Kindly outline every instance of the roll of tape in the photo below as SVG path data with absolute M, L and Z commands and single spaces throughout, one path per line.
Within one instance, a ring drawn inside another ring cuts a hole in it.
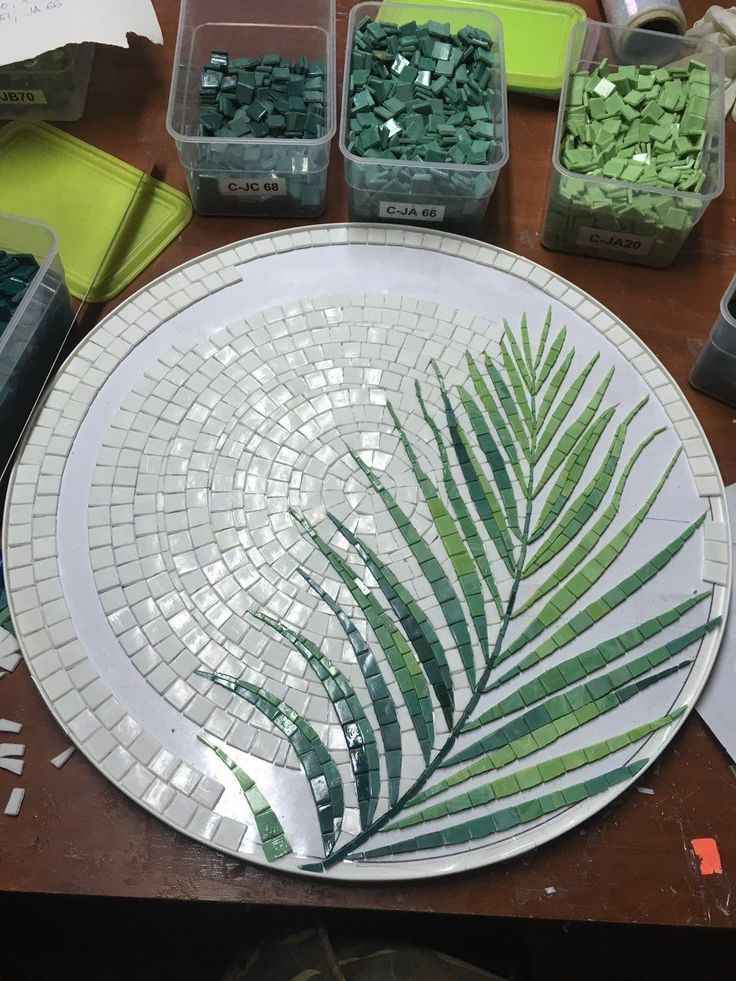
M 683 10 L 678 0 L 601 0 L 606 19 L 612 25 L 624 28 L 636 28 L 683 35 L 687 28 L 687 24 Z

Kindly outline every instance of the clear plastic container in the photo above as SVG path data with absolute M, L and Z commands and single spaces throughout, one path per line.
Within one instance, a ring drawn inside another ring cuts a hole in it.
M 72 320 L 73 312 L 62 269 L 57 236 L 49 226 L 35 221 L 0 213 L 0 248 L 8 252 L 32 254 L 40 266 L 9 323 L 0 336 L 0 462 L 4 465 L 13 449 L 58 354 Z
M 487 8 L 466 6 L 452 8 L 435 5 L 365 2 L 351 9 L 348 25 L 339 143 L 344 159 L 350 218 L 357 221 L 380 221 L 438 227 L 470 232 L 481 224 L 501 169 L 508 159 L 507 105 L 501 21 Z M 378 16 L 399 24 L 415 21 L 419 24 L 432 20 L 451 24 L 453 30 L 458 22 L 482 29 L 493 38 L 495 60 L 492 82 L 494 93 L 492 120 L 495 130 L 495 148 L 493 162 L 483 165 L 451 164 L 379 159 L 357 156 L 347 149 L 350 99 L 349 88 L 353 36 L 356 26 L 366 15 L 376 20 Z
M 273 0 L 182 0 L 166 128 L 175 140 L 195 210 L 204 215 L 316 217 L 324 210 L 331 140 L 336 130 L 335 79 L 335 0 L 290 0 L 276 4 Z M 303 57 L 325 65 L 325 133 L 317 139 L 197 137 L 200 108 L 200 74 L 214 50 L 227 50 L 231 57 L 252 57 L 275 53 L 292 60 Z
M 692 386 L 728 404 L 736 407 L 736 277 L 735 275 L 720 302 L 720 313 L 713 326 L 709 337 L 701 351 L 690 373 L 689 381 Z
M 80 119 L 84 110 L 94 53 L 94 45 L 90 43 L 67 45 L 32 59 L 0 67 L 0 119 L 38 119 L 64 121 Z
M 560 101 L 546 216 L 541 240 L 547 248 L 657 267 L 667 266 L 674 260 L 687 236 L 703 215 L 711 201 L 722 193 L 724 185 L 724 121 L 723 56 L 718 48 L 704 40 L 641 30 L 621 29 L 605 24 L 588 21 L 576 26 L 572 33 L 566 75 Z M 598 176 L 574 173 L 563 166 L 560 155 L 571 76 L 574 72 L 597 66 L 606 57 L 612 67 L 648 65 L 667 68 L 695 59 L 708 65 L 711 87 L 702 164 L 707 178 L 700 192 L 686 192 Z

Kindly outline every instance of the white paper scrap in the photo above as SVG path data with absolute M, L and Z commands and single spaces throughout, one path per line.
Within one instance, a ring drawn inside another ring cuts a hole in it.
M 22 728 L 22 724 L 6 719 L 0 719 L 0 733 L 12 733 L 16 734 L 21 732 Z
M 0 65 L 28 59 L 66 44 L 90 41 L 124 47 L 128 46 L 127 33 L 136 33 L 158 44 L 163 44 L 163 37 L 151 0 L 4 0 L 0 5 Z
M 24 744 L 0 743 L 0 758 L 15 757 L 22 757 L 24 754 L 25 748 Z
M 732 758 L 736 762 L 736 714 L 734 710 L 734 698 L 736 691 L 736 595 L 736 575 L 732 583 L 730 612 L 727 619 L 723 640 L 712 671 L 705 689 L 697 703 L 697 710 L 710 729 Z M 732 557 L 736 562 L 736 483 L 726 488 L 726 499 L 730 518 L 732 542 Z

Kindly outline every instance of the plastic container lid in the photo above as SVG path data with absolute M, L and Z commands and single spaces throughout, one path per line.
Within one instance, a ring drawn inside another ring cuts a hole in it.
M 47 223 L 56 231 L 60 241 L 60 251 L 69 289 L 77 297 L 83 297 L 94 279 L 115 233 L 139 184 L 141 171 L 50 125 L 20 122 L 9 126 L 0 132 L 0 210 Z M 125 248 L 117 255 L 114 270 L 102 277 L 88 297 L 93 302 L 110 299 L 128 285 L 173 239 L 191 219 L 192 207 L 187 196 L 148 176 L 139 189 L 136 218 L 126 229 Z
M 562 87 L 571 32 L 575 25 L 587 19 L 585 11 L 577 5 L 559 0 L 442 0 L 443 6 L 459 8 L 457 17 L 450 20 L 451 28 L 456 31 L 466 25 L 461 11 L 464 6 L 486 7 L 501 20 L 503 28 L 507 88 L 511 90 L 529 92 L 552 97 L 559 95 Z M 405 3 L 421 5 L 423 0 L 401 0 Z M 383 19 L 391 20 L 388 1 Z

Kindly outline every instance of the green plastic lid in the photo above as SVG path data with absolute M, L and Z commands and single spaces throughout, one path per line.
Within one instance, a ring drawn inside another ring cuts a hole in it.
M 76 297 L 84 297 L 96 276 L 118 227 L 125 216 L 125 226 L 111 271 L 104 270 L 87 298 L 94 303 L 109 299 L 126 287 L 173 239 L 191 219 L 192 207 L 188 197 L 147 175 L 141 183 L 141 171 L 48 124 L 19 122 L 0 131 L 0 211 L 45 222 L 55 230 L 60 240 L 60 252 L 68 287 Z M 128 213 L 128 207 L 135 194 L 135 207 Z
M 494 13 L 502 21 L 507 86 L 510 90 L 530 92 L 551 97 L 558 96 L 562 87 L 571 33 L 574 26 L 586 19 L 586 12 L 577 5 L 559 0 L 441 0 L 441 6 L 458 8 L 458 14 L 449 18 L 451 29 L 456 32 L 468 23 L 467 16 L 463 16 L 462 9 L 469 6 L 482 7 Z M 405 21 L 409 19 L 405 13 L 397 17 L 398 9 L 387 0 L 378 19 Z M 399 0 L 402 5 L 422 5 L 422 0 Z

